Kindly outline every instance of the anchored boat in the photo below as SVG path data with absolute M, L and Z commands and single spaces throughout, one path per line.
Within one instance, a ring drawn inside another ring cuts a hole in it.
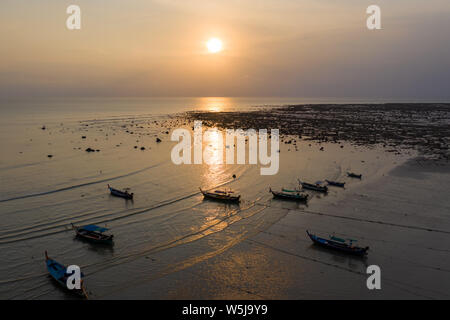
M 326 179 L 325 181 L 329 184 L 328 185 L 339 187 L 343 187 L 341 188 L 345 187 L 345 182 L 343 182 L 331 181 Z
M 360 179 L 362 179 L 362 174 L 358 174 L 350 172 L 347 172 L 348 177 Z
M 236 203 L 240 202 L 240 195 L 236 195 L 233 191 L 229 190 L 216 190 L 209 192 L 211 191 L 205 191 L 200 188 L 199 188 L 204 197 L 205 198 L 213 200 L 228 202 L 232 202 Z
M 109 235 L 102 233 L 108 230 L 109 229 L 101 227 L 94 225 L 89 225 L 78 227 L 72 224 L 72 226 L 76 233 L 76 236 L 82 239 L 90 241 L 90 242 L 106 244 L 112 244 L 113 240 L 113 235 Z
M 327 193 L 328 191 L 328 187 L 326 186 L 322 186 L 318 183 L 314 184 L 303 182 L 299 180 L 299 182 L 305 190 L 306 189 L 311 190 L 319 192 Z
M 296 190 L 292 190 L 284 189 L 284 188 L 280 191 L 275 191 L 270 188 L 270 192 L 273 194 L 274 198 L 284 199 L 286 200 L 301 201 L 306 202 L 309 196 L 308 194 L 302 193 L 300 191 Z
M 308 235 L 313 242 L 313 243 L 323 247 L 335 250 L 354 255 L 360 256 L 364 256 L 368 253 L 369 247 L 364 248 L 355 246 L 352 244 L 357 240 L 348 239 L 348 244 L 346 240 L 342 239 L 332 236 L 328 239 L 322 238 L 312 234 L 307 230 Z
M 112 188 L 108 183 L 108 188 L 110 191 L 111 195 L 124 198 L 132 200 L 134 194 L 132 193 L 128 193 L 128 191 L 127 190 L 123 191 L 116 189 Z
M 67 268 L 63 265 L 56 261 L 48 257 L 47 251 L 45 251 L 46 264 L 48 272 L 53 279 L 63 287 L 67 290 L 81 297 L 88 298 L 86 291 L 85 291 L 83 279 L 84 275 L 85 274 L 81 273 L 81 289 L 74 289 L 70 290 L 67 286 L 67 279 L 72 275 L 67 273 Z

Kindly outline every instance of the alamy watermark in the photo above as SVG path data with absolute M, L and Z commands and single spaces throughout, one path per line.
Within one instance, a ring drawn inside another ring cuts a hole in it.
M 69 276 L 68 276 L 66 281 L 66 285 L 69 290 L 77 289 L 81 289 L 81 271 L 79 266 L 75 265 L 69 265 L 66 270 L 66 274 L 71 275 Z
M 375 289 L 380 290 L 381 288 L 381 268 L 377 265 L 369 265 L 367 268 L 366 273 L 371 275 L 367 278 L 366 285 L 369 290 L 373 290 Z
M 375 5 L 371 5 L 367 8 L 366 13 L 371 15 L 367 18 L 366 24 L 368 29 L 371 30 L 380 30 L 381 28 L 381 10 L 379 6 Z
M 279 129 L 271 129 L 269 136 L 266 129 L 260 129 L 258 135 L 255 129 L 241 130 L 243 129 L 225 129 L 225 149 L 223 135 L 217 128 L 208 129 L 203 132 L 202 125 L 202 121 L 194 121 L 193 145 L 190 130 L 180 128 L 173 131 L 171 137 L 171 141 L 178 141 L 177 145 L 172 148 L 171 155 L 172 162 L 177 165 L 184 164 L 202 164 L 203 162 L 207 164 L 224 164 L 223 150 L 226 149 L 225 164 L 235 164 L 235 148 L 236 150 L 236 164 L 246 164 L 246 146 L 248 143 L 248 164 L 258 164 L 258 156 L 260 164 L 268 167 L 260 167 L 260 175 L 274 175 L 278 173 L 279 167 Z M 270 138 L 270 155 L 268 148 L 268 141 Z
M 66 19 L 66 25 L 67 29 L 72 30 L 77 30 L 81 29 L 81 8 L 77 5 L 71 5 L 67 7 L 66 12 L 66 13 L 71 15 Z
M 66 8 L 66 13 L 70 15 L 66 21 L 66 25 L 67 29 L 72 30 L 81 30 L 81 8 L 77 5 L 71 5 Z M 366 10 L 366 14 L 370 14 L 366 21 L 366 25 L 369 30 L 381 30 L 381 8 L 377 5 L 370 5 Z

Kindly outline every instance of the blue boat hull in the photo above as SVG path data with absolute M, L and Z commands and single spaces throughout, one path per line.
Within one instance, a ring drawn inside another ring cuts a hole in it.
M 90 237 L 88 237 L 78 234 L 77 233 L 76 237 L 84 241 L 86 241 L 92 243 L 99 244 L 112 245 L 113 243 L 113 238 L 111 237 L 107 239 L 97 239 Z
M 315 236 L 317 235 L 310 234 L 307 230 L 307 233 L 310 238 L 313 242 L 314 244 L 330 249 L 342 252 L 353 255 L 360 256 L 364 256 L 367 254 L 369 247 L 362 248 L 360 247 L 351 247 L 346 244 L 340 243 L 339 242 L 326 239 Z
M 86 297 L 85 291 L 83 289 L 74 289 L 72 290 L 68 289 L 67 284 L 67 280 L 68 276 L 66 273 L 67 268 L 63 265 L 53 259 L 47 258 L 46 261 L 47 270 L 54 281 L 55 281 L 67 291 L 82 297 Z M 84 277 L 83 273 L 80 277 Z

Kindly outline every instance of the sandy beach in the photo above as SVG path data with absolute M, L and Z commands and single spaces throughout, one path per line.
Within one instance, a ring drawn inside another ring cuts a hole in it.
M 0 298 L 5 299 L 74 299 L 71 295 L 57 288 L 47 277 L 44 261 L 45 250 L 60 262 L 79 264 L 86 276 L 86 284 L 91 299 L 435 299 L 449 299 L 450 239 L 450 204 L 446 191 L 450 186 L 448 142 L 449 106 L 444 104 L 410 105 L 361 105 L 294 105 L 211 112 L 197 109 L 187 113 L 183 110 L 154 114 L 141 112 L 98 114 L 94 117 L 81 113 L 73 116 L 21 118 L 12 112 L 2 128 L 2 150 L 7 150 L 0 164 L 2 179 L 0 206 L 2 225 L 0 233 Z M 174 144 L 169 135 L 176 128 L 191 128 L 193 120 L 203 120 L 205 127 L 230 128 L 281 128 L 279 173 L 273 176 L 260 176 L 259 165 L 174 165 L 169 157 Z M 345 189 L 331 187 L 327 195 L 309 192 L 311 198 L 306 205 L 272 199 L 269 188 L 296 188 L 298 178 L 308 181 L 331 179 L 347 182 Z M 367 259 L 355 258 L 318 248 L 307 237 L 306 230 L 358 240 L 358 244 L 371 247 Z M 101 247 L 75 239 L 70 223 L 81 225 L 93 223 L 110 228 L 115 238 L 113 247 Z M 243 196 L 240 205 L 205 201 L 197 188 L 203 188 L 231 187 Z M 374 263 L 382 269 L 382 290 L 368 290 L 366 268 Z M 129 188 L 136 195 L 133 201 L 110 197 L 106 184 L 121 188 Z M 347 178 L 346 171 L 362 172 L 363 180 Z

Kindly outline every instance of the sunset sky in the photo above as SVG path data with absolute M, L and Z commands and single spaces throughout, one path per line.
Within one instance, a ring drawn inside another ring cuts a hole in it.
M 347 97 L 437 99 L 450 98 L 450 0 L 339 0 L 126 0 L 75 0 L 71 1 L 55 0 L 2 0 L 0 6 L 0 97 L 71 96 L 262 96 L 299 97 Z M 366 8 L 372 4 L 380 5 L 382 12 L 382 30 L 369 31 L 366 27 Z M 66 9 L 70 4 L 80 5 L 82 12 L 81 30 L 68 31 L 65 24 L 67 18 Z M 208 52 L 206 44 L 210 38 L 220 39 L 224 50 L 214 53 Z

